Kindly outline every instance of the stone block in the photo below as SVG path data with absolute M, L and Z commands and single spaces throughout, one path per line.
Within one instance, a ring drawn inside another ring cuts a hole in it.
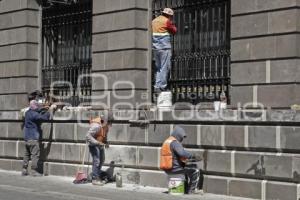
M 114 124 L 110 129 L 108 135 L 108 141 L 110 142 L 117 143 L 121 143 L 132 142 L 129 140 L 127 140 L 127 133 L 128 125 L 126 124 Z
M 147 186 L 155 187 L 159 187 L 168 188 L 168 183 L 166 174 L 161 171 L 155 171 L 145 170 L 141 170 L 140 173 L 140 185 Z M 154 180 L 156 181 L 153 181 Z
M 138 154 L 139 152 L 138 161 L 138 166 L 148 168 L 154 168 L 159 169 L 159 161 L 160 149 L 155 147 L 138 147 Z
M 183 145 L 190 145 L 194 146 L 197 145 L 198 132 L 198 128 L 197 125 L 181 125 L 181 127 L 185 130 L 186 134 L 187 137 L 183 140 Z
M 221 146 L 221 138 L 222 140 L 221 131 L 221 126 L 213 125 L 202 125 L 200 129 L 200 145 L 209 146 Z
M 109 106 L 110 105 L 112 109 L 127 109 L 131 110 L 135 108 L 141 108 L 142 106 L 146 106 L 150 104 L 151 104 L 149 99 L 148 91 L 144 90 L 116 90 L 110 93 L 111 97 Z
M 88 131 L 90 127 L 89 128 L 89 124 L 83 123 L 79 123 L 74 126 L 77 126 L 76 136 L 76 140 L 82 142 L 86 141 L 86 136 Z M 111 131 L 111 129 L 109 133 L 110 135 Z
M 204 169 L 205 171 L 216 172 L 227 173 L 231 173 L 231 152 L 229 151 L 221 151 L 209 150 L 211 151 L 206 151 L 208 152 L 204 154 Z
M 250 152 L 236 152 L 234 156 L 235 156 L 235 164 L 234 168 L 235 170 L 235 174 L 245 175 L 249 175 L 259 177 L 261 177 L 265 175 L 265 170 L 262 170 L 262 168 L 265 168 L 263 161 L 264 161 L 264 157 L 262 154 Z
M 110 145 L 110 148 L 106 149 L 105 163 L 108 164 L 112 161 L 114 161 L 117 163 L 122 163 L 126 165 L 132 166 L 136 166 L 137 162 L 137 147 L 131 146 L 122 146 Z M 122 162 L 119 161 L 121 158 Z
M 106 49 L 100 48 L 103 50 L 118 50 L 132 48 L 138 48 L 147 49 L 148 47 L 148 43 L 147 36 L 148 32 L 147 31 L 137 30 L 130 30 L 126 31 L 122 31 L 110 33 L 108 36 L 108 49 Z
M 203 189 L 205 192 L 206 193 L 211 193 L 223 195 L 227 195 L 228 181 L 226 178 L 210 176 L 204 176 L 204 182 Z
M 130 70 L 126 71 L 122 71 L 102 72 L 101 74 L 106 77 L 107 81 L 107 84 L 100 84 L 103 83 L 103 79 L 98 79 L 100 78 L 93 79 L 93 89 L 98 90 L 108 90 L 115 89 L 113 90 L 123 89 L 127 89 L 129 90 L 137 88 L 141 89 L 147 89 L 147 72 L 146 74 L 144 70 Z
M 261 195 L 262 194 L 261 181 L 257 180 L 236 179 L 235 179 L 229 181 L 229 185 L 228 190 L 229 190 L 228 195 L 243 197 L 249 198 L 260 199 L 262 198 Z
M 230 147 L 244 147 L 245 136 L 244 135 L 244 126 L 225 126 L 225 146 Z
M 1 71 L 0 77 L 3 78 L 15 76 L 37 76 L 37 71 L 38 73 L 37 66 L 37 62 L 35 61 L 14 61 L 16 62 L 0 63 L 0 73 Z
M 263 59 L 270 58 L 274 58 L 279 55 L 273 50 L 277 48 L 275 47 L 281 47 L 279 46 L 275 46 L 278 45 L 278 41 L 276 37 L 260 37 L 262 38 L 257 38 L 250 40 L 251 56 L 250 57 L 251 60 Z
M 284 1 L 280 0 L 260 0 L 256 1 L 242 0 L 232 0 L 231 5 L 231 13 L 232 15 L 253 12 L 265 11 L 270 10 L 286 8 L 292 7 L 298 5 L 296 0 L 288 0 Z
M 3 153 L 5 157 L 11 157 L 16 158 L 17 156 L 17 142 L 15 141 L 3 141 Z
M 19 112 L 15 111 L 0 111 L 0 119 L 9 120 L 14 120 L 19 119 Z M 1 100 L 1 96 L 0 98 Z
M 276 47 L 276 51 L 273 51 L 276 53 L 276 57 L 278 58 L 289 57 L 295 57 L 299 56 L 298 43 L 298 42 L 300 38 L 298 34 L 293 34 L 289 35 L 275 36 Z
M 65 140 L 69 141 L 74 140 L 75 134 L 76 136 L 75 129 L 75 125 L 72 123 L 55 123 L 54 126 L 54 139 L 57 141 L 65 141 Z
M 231 33 L 231 37 L 234 38 L 250 36 L 263 35 L 268 33 L 268 27 L 269 17 L 268 13 L 262 13 L 260 14 L 256 14 L 240 16 L 233 17 L 231 20 L 232 27 L 231 28 L 232 32 Z
M 25 149 L 25 142 L 23 141 L 17 141 L 16 144 L 17 142 L 16 146 L 17 144 L 17 150 L 16 155 L 17 153 L 16 158 L 22 158 L 23 160 Z
M 15 139 L 22 139 L 24 138 L 24 134 L 22 129 L 21 128 L 21 123 L 9 123 L 7 124 L 8 138 Z
M 104 33 L 102 34 L 97 34 L 93 35 L 92 44 L 92 48 L 93 52 L 99 51 L 103 51 L 108 50 L 108 34 Z
M 64 156 L 64 161 L 81 162 L 82 162 L 83 156 L 82 158 L 83 150 L 81 149 L 81 145 L 79 144 L 70 143 L 66 143 L 65 145 L 64 143 L 64 151 L 65 149 Z
M 3 170 L 11 170 L 12 166 L 12 161 L 8 159 L 0 159 L 0 169 Z
M 0 156 L 2 156 L 3 158 L 4 154 L 4 143 L 5 141 L 4 140 L 0 140 Z
M 280 130 L 280 145 L 281 149 L 290 149 L 297 150 L 299 149 L 300 135 L 300 128 L 296 127 L 281 127 Z
M 150 124 L 148 128 L 148 143 L 151 144 L 160 145 L 169 137 L 171 132 L 170 127 L 170 125 L 164 124 Z
M 298 100 L 298 96 L 297 91 L 299 91 L 299 85 L 291 84 L 289 85 L 269 85 L 259 86 L 257 90 L 257 95 L 258 101 L 266 107 L 283 108 L 289 107 L 294 104 L 297 104 Z
M 256 148 L 276 148 L 276 127 L 266 126 L 251 126 L 248 128 L 249 142 L 249 147 Z
M 38 45 L 36 44 L 18 44 L 10 46 L 11 54 L 9 59 L 12 60 L 30 59 L 38 59 Z
M 8 123 L 0 123 L 0 138 L 8 138 Z
M 264 160 L 263 158 L 265 168 L 266 176 L 271 177 L 275 177 L 292 179 L 293 177 L 293 159 L 292 155 L 285 155 L 287 154 L 280 155 L 282 154 L 276 155 L 272 155 L 271 154 L 264 156 Z
M 50 141 L 52 141 L 54 136 L 53 137 L 54 133 L 54 124 L 52 123 L 42 123 L 41 128 L 42 130 L 42 134 L 41 132 L 43 140 Z
M 242 39 L 244 40 L 232 40 L 231 43 L 231 61 L 233 62 L 243 60 L 249 60 L 251 56 L 251 40 L 247 39 Z
M 294 200 L 298 198 L 297 193 L 297 185 L 292 183 L 287 183 L 271 182 L 267 182 L 266 187 L 266 199 L 287 200 Z
M 143 145 L 146 141 L 146 133 L 147 129 L 144 127 L 135 127 L 130 125 L 129 127 L 128 125 L 127 136 L 127 141 L 129 141 L 131 143 L 143 143 Z
M 287 82 L 299 82 L 300 78 L 300 70 L 298 69 L 298 65 L 299 61 L 297 60 L 279 60 L 277 61 L 271 61 L 270 69 L 270 81 L 278 83 L 278 82 L 282 83 Z
M 116 12 L 120 10 L 124 10 L 128 9 L 137 8 L 148 9 L 149 5 L 149 4 L 148 0 L 125 0 L 127 1 L 121 0 L 94 0 L 93 3 L 93 14 L 103 13 L 108 12 L 112 12 L 112 11 Z
M 63 176 L 70 176 L 74 177 L 77 171 L 78 171 L 79 165 L 72 164 L 60 163 L 46 163 L 48 164 L 47 169 L 48 167 L 48 171 L 46 173 L 50 175 Z
M 147 11 L 135 10 L 126 10 L 126 11 L 104 14 L 105 15 L 94 16 L 93 23 L 93 32 L 97 33 L 98 32 L 103 32 L 116 31 L 124 29 L 142 28 L 146 29 L 148 24 L 148 15 Z
M 230 82 L 234 85 L 241 84 L 246 84 L 265 83 L 266 81 L 266 62 L 252 62 L 250 63 L 236 63 L 231 65 L 232 81 Z
M 231 104 L 233 107 L 237 107 L 242 106 L 247 103 L 252 103 L 253 101 L 253 87 L 251 86 L 234 86 L 232 87 L 231 88 Z
M 269 15 L 269 24 L 268 29 L 269 27 L 269 33 L 277 33 L 294 32 L 298 30 L 299 30 L 299 26 L 296 24 L 298 23 L 297 19 L 299 16 L 298 10 L 296 9 L 291 9 L 282 11 L 274 12 L 270 12 Z
M 64 151 L 63 144 L 59 143 L 48 143 L 47 145 L 49 152 L 47 152 L 46 156 L 48 160 L 59 160 L 59 161 L 63 160 L 64 155 Z

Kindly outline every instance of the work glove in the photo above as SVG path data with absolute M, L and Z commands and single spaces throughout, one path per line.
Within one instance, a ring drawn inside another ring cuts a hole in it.
M 201 161 L 203 158 L 202 154 L 198 153 L 193 153 L 192 158 L 193 159 L 195 159 L 195 161 Z

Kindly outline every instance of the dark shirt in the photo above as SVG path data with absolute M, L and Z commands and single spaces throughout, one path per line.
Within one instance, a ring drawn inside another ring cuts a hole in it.
M 35 110 L 30 109 L 26 112 L 25 116 L 24 131 L 24 139 L 25 141 L 32 140 L 39 140 L 40 138 L 40 133 L 39 129 L 40 123 L 44 120 L 49 120 L 50 118 L 50 113 L 48 112 L 41 114 Z

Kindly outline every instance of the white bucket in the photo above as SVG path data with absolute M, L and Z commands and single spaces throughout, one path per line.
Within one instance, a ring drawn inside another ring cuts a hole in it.
M 169 91 L 165 92 L 161 92 L 158 96 L 157 101 L 157 107 L 172 107 L 172 93 Z
M 220 110 L 220 106 L 221 102 L 219 101 L 214 101 L 214 109 L 215 111 L 219 111 Z
M 168 186 L 169 194 L 174 195 L 184 195 L 185 191 L 185 183 L 184 179 L 180 178 L 170 178 L 169 181 Z

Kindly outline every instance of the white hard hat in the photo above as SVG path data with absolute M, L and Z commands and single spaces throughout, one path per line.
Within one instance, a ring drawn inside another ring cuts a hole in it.
M 164 8 L 164 11 L 163 9 L 162 13 L 172 16 L 174 15 L 174 11 L 170 8 Z

